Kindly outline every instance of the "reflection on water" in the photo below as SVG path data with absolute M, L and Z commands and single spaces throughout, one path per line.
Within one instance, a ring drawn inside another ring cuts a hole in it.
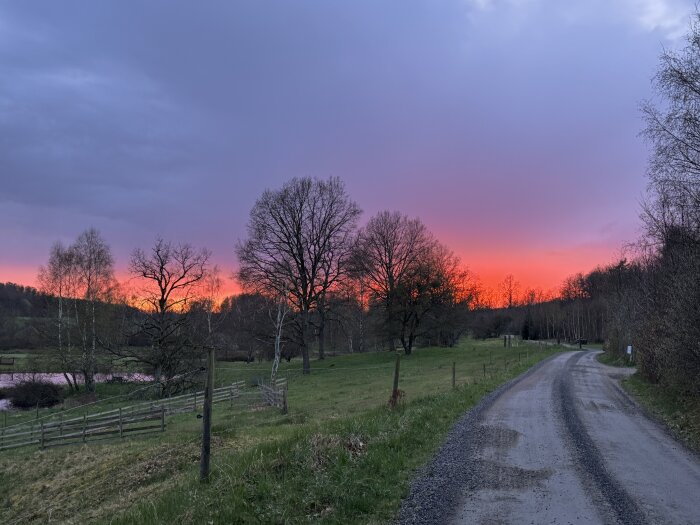
M 62 385 L 66 385 L 66 381 L 64 375 L 60 373 L 40 373 L 24 372 L 4 373 L 0 373 L 0 388 L 5 388 L 14 386 L 24 381 L 39 381 Z M 95 381 L 99 383 L 106 382 L 112 380 L 120 380 L 126 382 L 147 382 L 152 381 L 153 377 L 149 375 L 140 373 L 115 373 L 113 374 L 95 374 Z M 0 399 L 0 410 L 7 410 L 11 409 L 11 405 L 7 399 Z M 78 383 L 83 385 L 83 377 L 77 376 Z

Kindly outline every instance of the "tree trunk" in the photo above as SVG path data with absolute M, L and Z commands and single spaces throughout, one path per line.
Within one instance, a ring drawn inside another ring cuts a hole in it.
M 303 363 L 303 374 L 310 374 L 310 364 L 309 351 L 307 342 L 308 322 L 308 310 L 303 310 L 301 313 L 302 318 L 301 323 L 301 343 L 300 345 Z
M 209 480 L 210 470 L 210 450 L 212 417 L 212 402 L 214 383 L 214 370 L 215 362 L 214 347 L 208 348 L 207 370 L 207 374 L 205 390 L 205 397 L 203 409 L 202 442 L 200 464 L 200 481 L 205 482 Z
M 87 377 L 86 378 L 86 391 L 89 393 L 94 393 L 95 391 L 94 377 L 95 371 L 96 345 L 96 324 L 95 305 L 93 300 L 91 307 L 92 309 L 92 337 L 90 353 L 87 365 L 87 372 L 89 376 L 89 388 Z
M 272 367 L 271 378 L 271 383 L 275 381 L 281 357 L 281 343 L 284 320 L 288 310 L 285 306 L 283 309 L 283 303 L 279 300 L 277 309 L 275 339 L 275 347 L 274 349 L 275 353 Z
M 319 311 L 319 319 L 318 340 L 318 344 L 319 360 L 325 360 L 325 311 L 322 307 Z

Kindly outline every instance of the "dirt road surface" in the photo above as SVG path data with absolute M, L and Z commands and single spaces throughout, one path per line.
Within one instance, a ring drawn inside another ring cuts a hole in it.
M 403 503 L 399 518 L 400 523 L 508 524 L 700 524 L 700 460 L 673 439 L 662 426 L 648 418 L 620 387 L 620 379 L 631 370 L 605 366 L 598 362 L 593 351 L 560 353 L 490 395 L 458 422 L 430 466 L 414 482 L 409 495 Z

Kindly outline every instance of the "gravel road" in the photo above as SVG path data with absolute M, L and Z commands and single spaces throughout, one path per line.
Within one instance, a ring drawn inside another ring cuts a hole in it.
M 415 480 L 399 514 L 399 523 L 501 524 L 700 524 L 700 460 L 672 438 L 663 427 L 648 418 L 620 387 L 619 380 L 631 370 L 605 366 L 596 361 L 594 350 L 557 354 L 491 394 L 461 419 L 450 432 L 445 443 L 431 463 Z

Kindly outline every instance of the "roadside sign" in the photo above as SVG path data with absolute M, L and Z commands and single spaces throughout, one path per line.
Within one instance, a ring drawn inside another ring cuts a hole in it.
M 629 345 L 627 347 L 627 354 L 630 355 L 632 354 L 632 347 L 633 346 Z

